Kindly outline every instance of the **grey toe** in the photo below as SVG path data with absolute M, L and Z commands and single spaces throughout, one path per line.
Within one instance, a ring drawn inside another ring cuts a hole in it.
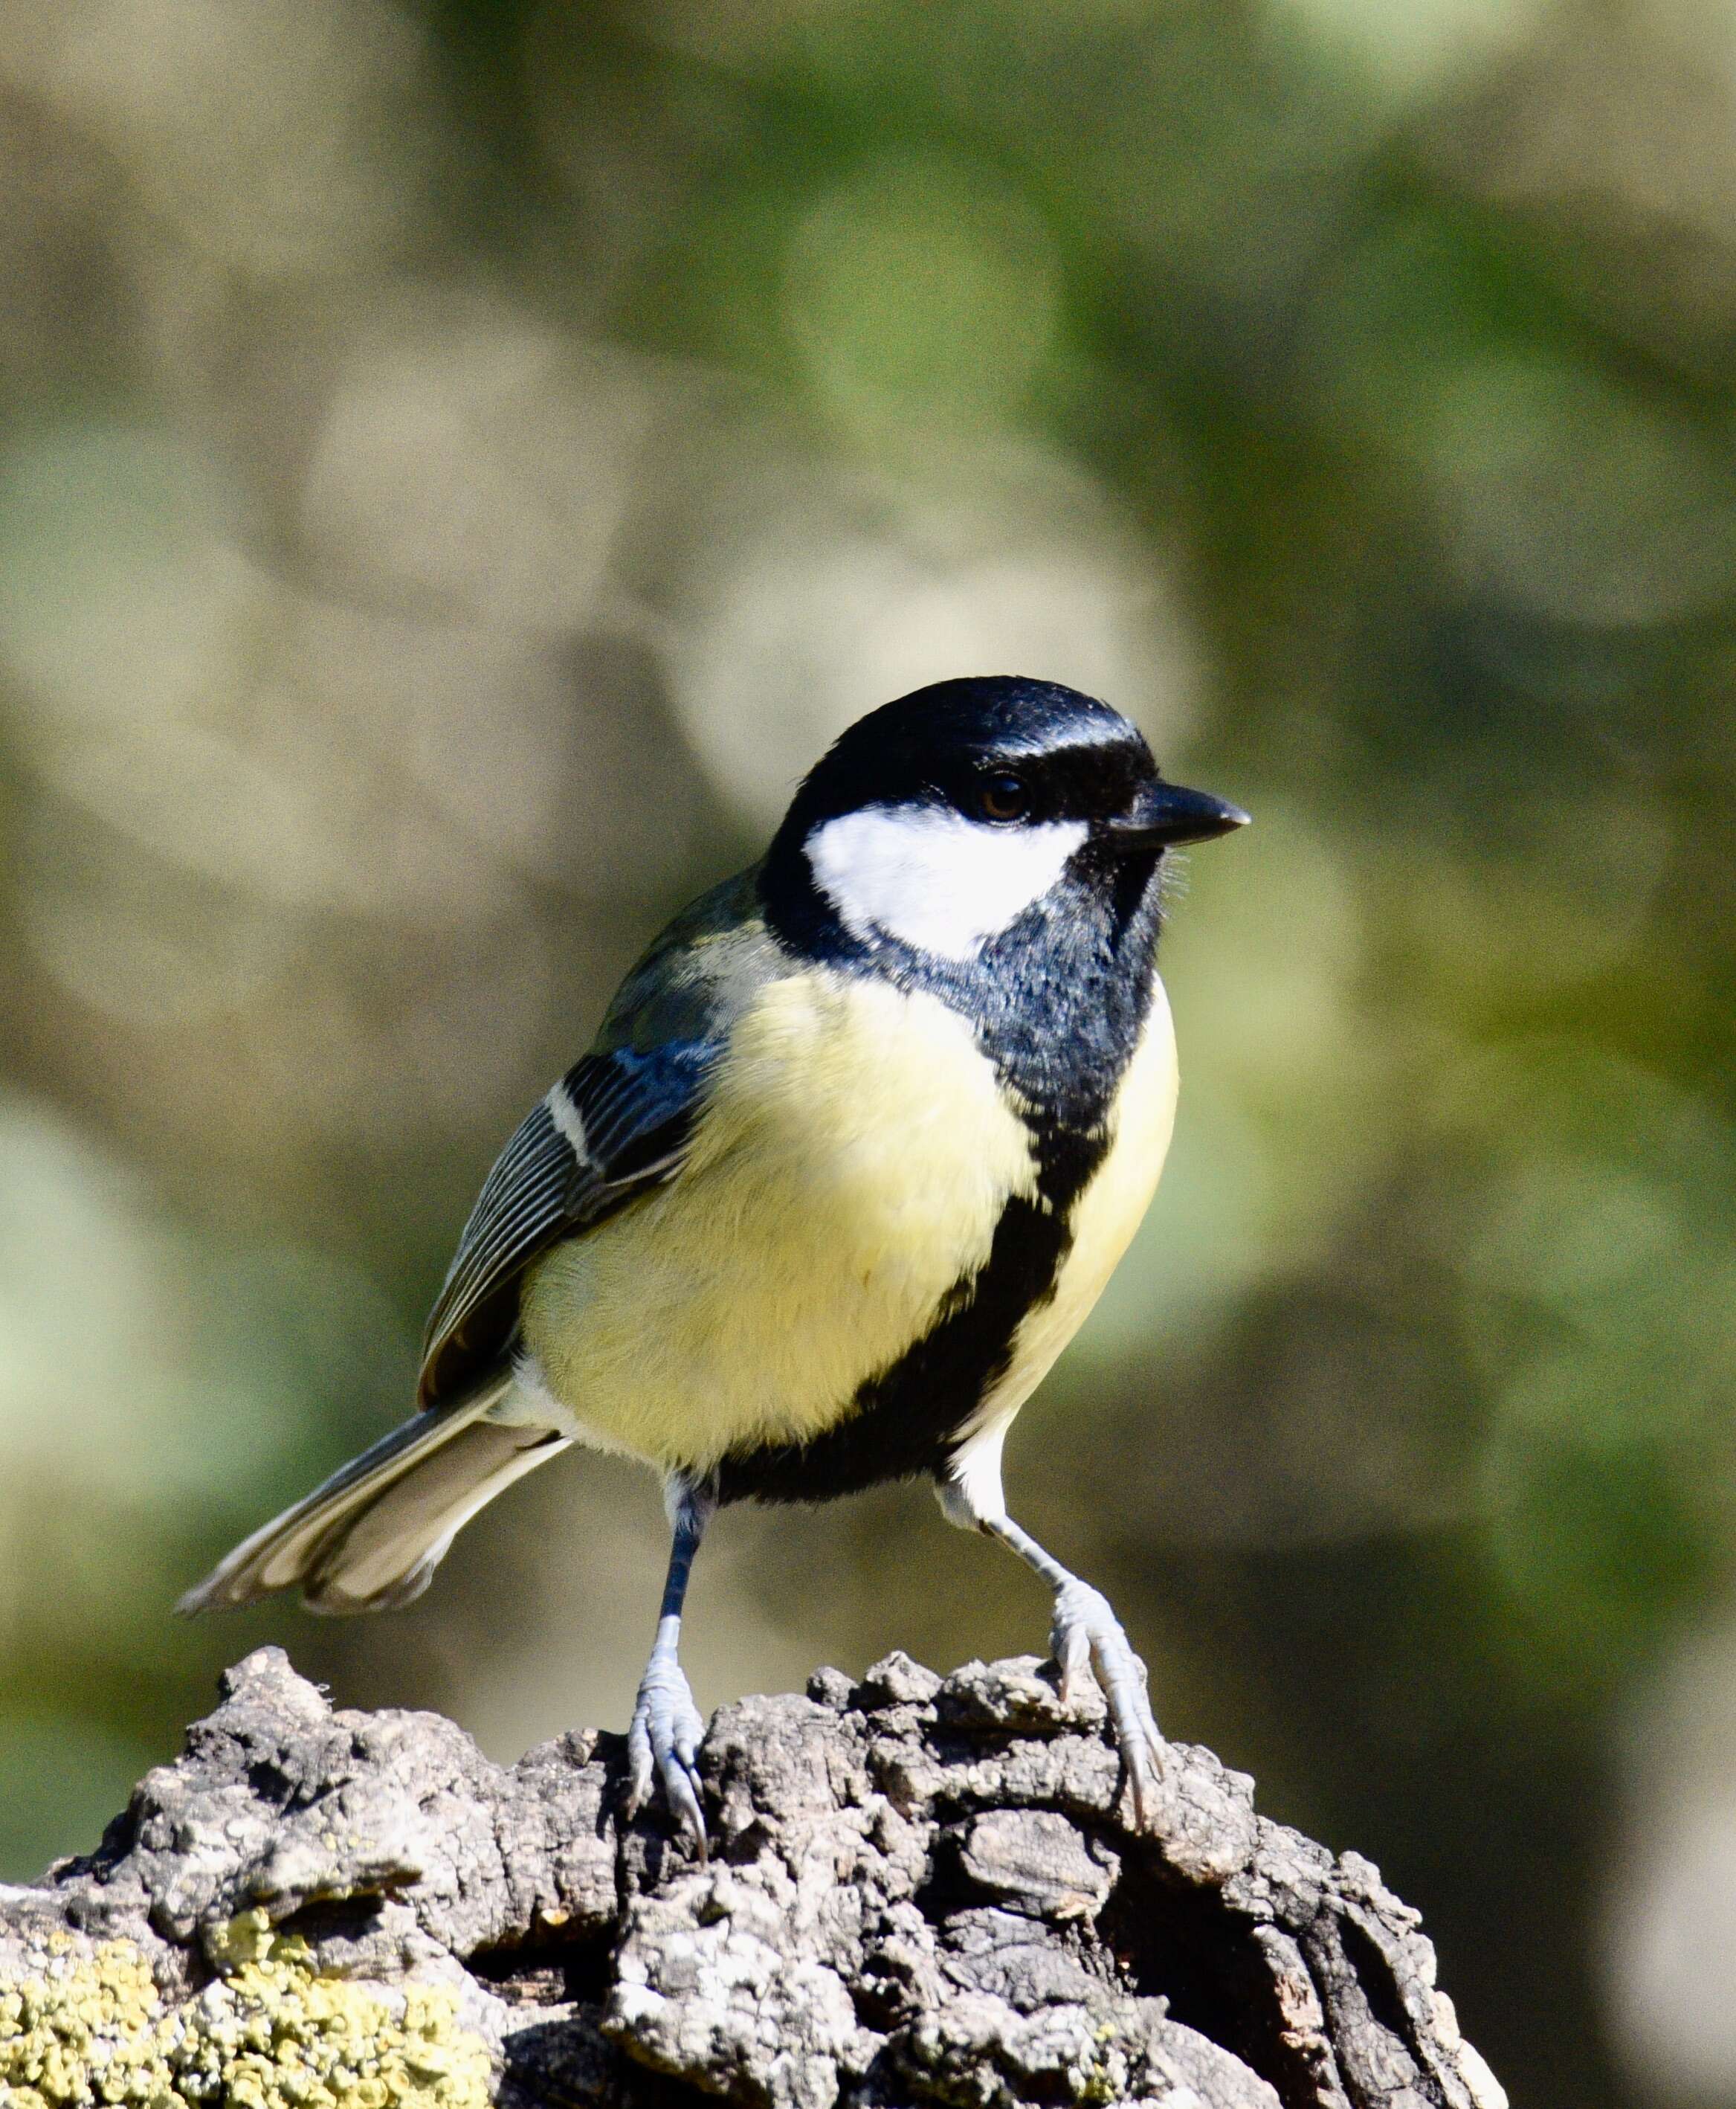
M 1157 1827 L 1165 1768 L 1165 1745 L 1148 1699 L 1147 1672 L 1102 1593 L 1075 1578 L 1057 1591 L 1051 1646 L 1061 1671 L 1063 1697 L 1073 1698 L 1089 1671 L 1104 1695 L 1132 1799 L 1137 1828 L 1149 1831 Z
M 628 1815 L 636 1814 L 650 1799 L 654 1777 L 661 1779 L 667 1804 L 702 1862 L 708 1857 L 697 1755 L 706 1730 L 684 1675 L 675 1663 L 654 1658 L 642 1682 L 628 1740 L 628 1784 L 625 1801 Z

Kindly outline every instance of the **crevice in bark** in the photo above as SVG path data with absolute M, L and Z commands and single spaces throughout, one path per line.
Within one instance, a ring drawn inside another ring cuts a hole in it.
M 1161 1869 L 1142 1883 L 1119 1885 L 1098 1922 L 1098 1931 L 1122 1967 L 1127 1982 L 1139 1994 L 1166 1998 L 1170 2018 L 1197 2032 L 1243 2062 L 1274 2087 L 1287 2109 L 1313 2100 L 1311 2093 L 1296 2092 L 1296 2077 L 1283 2050 L 1281 2020 L 1273 2004 L 1268 1972 L 1248 1929 L 1229 1923 L 1220 1892 L 1177 1881 Z

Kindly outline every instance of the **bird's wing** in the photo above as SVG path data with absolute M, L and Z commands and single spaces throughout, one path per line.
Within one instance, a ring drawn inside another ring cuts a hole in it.
M 517 1279 L 530 1260 L 554 1241 L 593 1226 L 635 1194 L 670 1175 L 679 1163 L 714 1048 L 702 1041 L 674 1044 L 644 1054 L 622 1049 L 584 1057 L 521 1123 L 489 1173 L 465 1229 L 427 1327 L 420 1389 L 420 1402 L 431 1405 L 470 1385 L 502 1353 L 513 1330 Z
M 509 1353 L 516 1322 L 518 1280 L 528 1262 L 556 1241 L 592 1231 L 632 1198 L 671 1176 L 679 1167 L 731 1025 L 754 991 L 781 970 L 779 953 L 759 919 L 751 871 L 719 887 L 677 918 L 628 975 L 595 1044 L 521 1122 L 490 1172 L 467 1225 L 426 1331 L 418 1400 L 428 1407 L 475 1387 Z

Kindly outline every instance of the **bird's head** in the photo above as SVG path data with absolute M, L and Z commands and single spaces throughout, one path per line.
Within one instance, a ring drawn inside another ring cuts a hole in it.
M 968 962 L 1063 883 L 1105 896 L 1145 889 L 1166 850 L 1239 827 L 1248 816 L 1220 798 L 1165 782 L 1139 730 L 1107 704 L 1061 685 L 1008 675 L 951 680 L 917 691 L 864 716 L 842 735 L 805 780 L 774 841 L 766 864 L 767 896 L 785 924 L 812 932 L 832 921 L 850 940 L 872 948 L 890 942 L 933 958 Z

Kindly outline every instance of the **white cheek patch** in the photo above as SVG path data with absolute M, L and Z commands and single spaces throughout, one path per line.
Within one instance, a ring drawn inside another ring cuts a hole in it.
M 1062 821 L 999 827 L 972 821 L 954 811 L 924 806 L 871 806 L 823 824 L 809 838 L 805 847 L 817 883 L 851 933 L 866 941 L 882 933 L 931 955 L 962 960 L 975 957 L 985 945 L 1053 887 L 1088 835 L 1084 821 Z

